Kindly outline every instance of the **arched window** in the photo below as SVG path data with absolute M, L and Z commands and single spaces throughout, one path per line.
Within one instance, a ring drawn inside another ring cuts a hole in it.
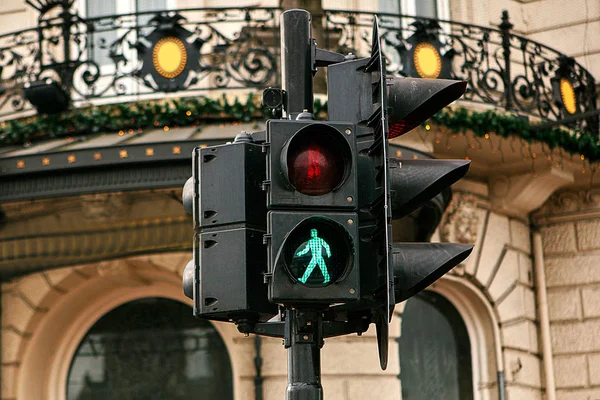
M 470 341 L 466 326 L 456 308 L 445 297 L 433 292 L 425 291 L 407 301 L 402 317 L 402 326 L 399 346 L 401 370 L 402 400 L 428 400 L 433 399 L 456 400 L 466 400 L 473 399 L 473 380 Z
M 220 336 L 209 322 L 193 319 L 191 307 L 176 301 L 160 298 L 146 298 L 127 303 L 107 313 L 90 329 L 80 344 L 71 363 L 67 384 L 67 400 L 78 400 L 113 399 L 117 400 L 144 399 L 161 399 L 186 400 L 190 399 L 233 400 L 231 363 L 225 346 Z

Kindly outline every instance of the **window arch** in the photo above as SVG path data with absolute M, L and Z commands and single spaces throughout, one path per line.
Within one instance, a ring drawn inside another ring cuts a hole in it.
M 109 398 L 120 399 L 185 399 L 192 398 L 218 400 L 233 400 L 232 368 L 224 342 L 210 323 L 192 318 L 192 310 L 188 305 L 165 298 L 151 297 L 128 302 L 107 313 L 92 326 L 78 346 L 70 366 L 67 381 L 67 400 L 89 400 Z
M 473 371 L 470 340 L 466 325 L 458 311 L 446 298 L 435 292 L 425 291 L 407 301 L 402 317 L 402 331 L 399 344 L 401 370 L 402 400 L 424 400 L 438 398 L 450 400 L 464 400 L 473 399 Z

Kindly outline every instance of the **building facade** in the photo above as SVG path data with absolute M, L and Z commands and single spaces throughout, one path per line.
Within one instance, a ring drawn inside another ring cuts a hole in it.
M 9 0 L 0 3 L 0 160 L 1 400 L 140 399 L 282 399 L 287 382 L 286 352 L 280 340 L 241 335 L 233 324 L 195 320 L 181 284 L 183 270 L 191 257 L 191 221 L 181 205 L 181 187 L 190 174 L 191 148 L 224 143 L 240 132 L 261 130 L 267 116 L 249 95 L 279 83 L 278 20 L 282 8 L 304 7 L 313 12 L 315 35 L 324 48 L 365 56 L 374 13 L 379 13 L 390 74 L 469 80 L 468 94 L 432 120 L 389 144 L 394 157 L 406 157 L 410 148 L 441 158 L 471 159 L 470 173 L 453 187 L 453 197 L 432 240 L 476 245 L 470 257 L 421 294 L 397 305 L 390 329 L 390 359 L 386 371 L 379 368 L 375 330 L 327 340 L 322 351 L 323 388 L 327 399 L 531 399 L 600 400 L 600 179 L 595 172 L 600 150 L 597 105 L 600 68 L 600 4 L 594 1 L 520 0 L 410 0 L 293 2 L 262 1 L 251 7 L 231 1 L 185 0 L 92 1 Z M 38 87 L 60 89 L 45 93 L 61 111 L 47 117 L 34 92 Z M 431 51 L 433 63 L 420 65 L 415 52 L 420 43 Z M 159 44 L 172 53 L 163 62 L 155 55 Z

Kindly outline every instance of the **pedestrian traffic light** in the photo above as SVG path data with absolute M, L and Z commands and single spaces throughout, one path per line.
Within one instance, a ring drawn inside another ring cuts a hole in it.
M 268 223 L 267 227 L 269 299 L 277 304 L 316 303 L 327 306 L 332 303 L 353 301 L 359 298 L 357 203 L 355 124 L 347 122 L 318 122 L 311 119 L 309 113 L 301 113 L 296 121 L 284 120 L 271 120 L 267 122 L 267 178 L 265 185 L 267 193 Z
M 337 306 L 341 310 L 352 313 L 369 311 L 377 329 L 381 367 L 387 366 L 388 326 L 395 304 L 409 298 L 425 288 L 463 260 L 469 253 L 472 247 L 452 244 L 436 244 L 392 243 L 392 220 L 405 216 L 427 203 L 463 176 L 468 170 L 468 161 L 393 159 L 388 156 L 388 140 L 406 133 L 421 124 L 443 107 L 460 97 L 466 89 L 466 82 L 446 80 L 433 80 L 385 76 L 385 58 L 382 54 L 377 22 L 374 23 L 371 58 L 344 62 L 328 66 L 328 110 L 330 119 L 355 121 L 357 125 L 358 210 L 361 298 L 354 304 Z
M 263 282 L 263 275 L 266 271 L 266 253 L 262 238 L 266 231 L 266 214 L 265 201 L 262 185 L 265 175 L 265 157 L 261 147 L 253 143 L 249 135 L 240 134 L 232 144 L 194 149 L 192 157 L 193 165 L 193 175 L 183 188 L 183 203 L 186 211 L 193 215 L 195 232 L 194 239 L 194 259 L 185 267 L 183 279 L 184 293 L 194 300 L 194 315 L 215 320 L 234 321 L 264 321 L 277 314 L 277 307 L 267 301 L 267 285 Z
M 388 156 L 388 140 L 408 132 L 464 93 L 467 82 L 387 77 L 376 20 L 374 24 L 371 58 L 358 59 L 318 49 L 310 36 L 310 17 L 305 11 L 293 10 L 281 15 L 289 30 L 282 29 L 283 89 L 266 89 L 262 100 L 284 118 L 267 121 L 265 130 L 251 135 L 239 135 L 233 144 L 193 150 L 193 176 L 184 188 L 183 205 L 194 217 L 194 258 L 184 270 L 184 293 L 194 299 L 194 315 L 206 318 L 237 322 L 239 331 L 285 338 L 286 347 L 291 347 L 292 360 L 307 349 L 313 352 L 323 344 L 321 338 L 366 331 L 366 320 L 376 323 L 381 367 L 387 366 L 389 326 L 395 304 L 410 298 L 434 282 L 469 255 L 472 246 L 443 243 L 392 243 L 392 220 L 407 216 L 425 206 L 426 215 L 441 215 L 451 196 L 449 187 L 466 174 L 470 162 L 461 160 L 397 159 Z M 316 121 L 312 114 L 312 74 L 317 66 L 328 66 L 328 121 Z M 285 322 L 268 320 L 279 312 L 276 305 L 283 305 Z M 312 332 L 298 342 L 292 332 L 299 329 Z M 429 220 L 430 226 L 420 230 L 420 237 L 427 237 L 437 222 Z M 302 60 L 287 59 L 285 55 L 291 55 Z M 307 328 L 313 321 L 320 327 Z M 315 361 L 313 374 L 319 372 Z

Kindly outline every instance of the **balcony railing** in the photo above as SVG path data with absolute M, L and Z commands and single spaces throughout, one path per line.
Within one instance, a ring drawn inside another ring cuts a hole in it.
M 182 9 L 175 11 L 137 13 L 82 19 L 71 9 L 71 0 L 47 1 L 51 4 L 41 8 L 38 27 L 0 35 L 0 118 L 5 120 L 32 113 L 32 105 L 27 101 L 23 88 L 34 82 L 55 81 L 67 93 L 75 107 L 96 103 L 109 103 L 164 97 L 167 92 L 179 96 L 194 96 L 212 90 L 260 88 L 279 85 L 279 9 L 269 8 Z M 497 28 L 389 14 L 379 14 L 388 74 L 395 75 L 469 80 L 469 88 L 463 99 L 548 121 L 561 121 L 573 128 L 599 133 L 596 110 L 597 94 L 594 79 L 587 70 L 573 59 L 547 46 L 512 33 L 508 16 L 505 12 Z M 376 13 L 327 10 L 313 28 L 320 47 L 340 52 L 368 56 L 371 29 Z

